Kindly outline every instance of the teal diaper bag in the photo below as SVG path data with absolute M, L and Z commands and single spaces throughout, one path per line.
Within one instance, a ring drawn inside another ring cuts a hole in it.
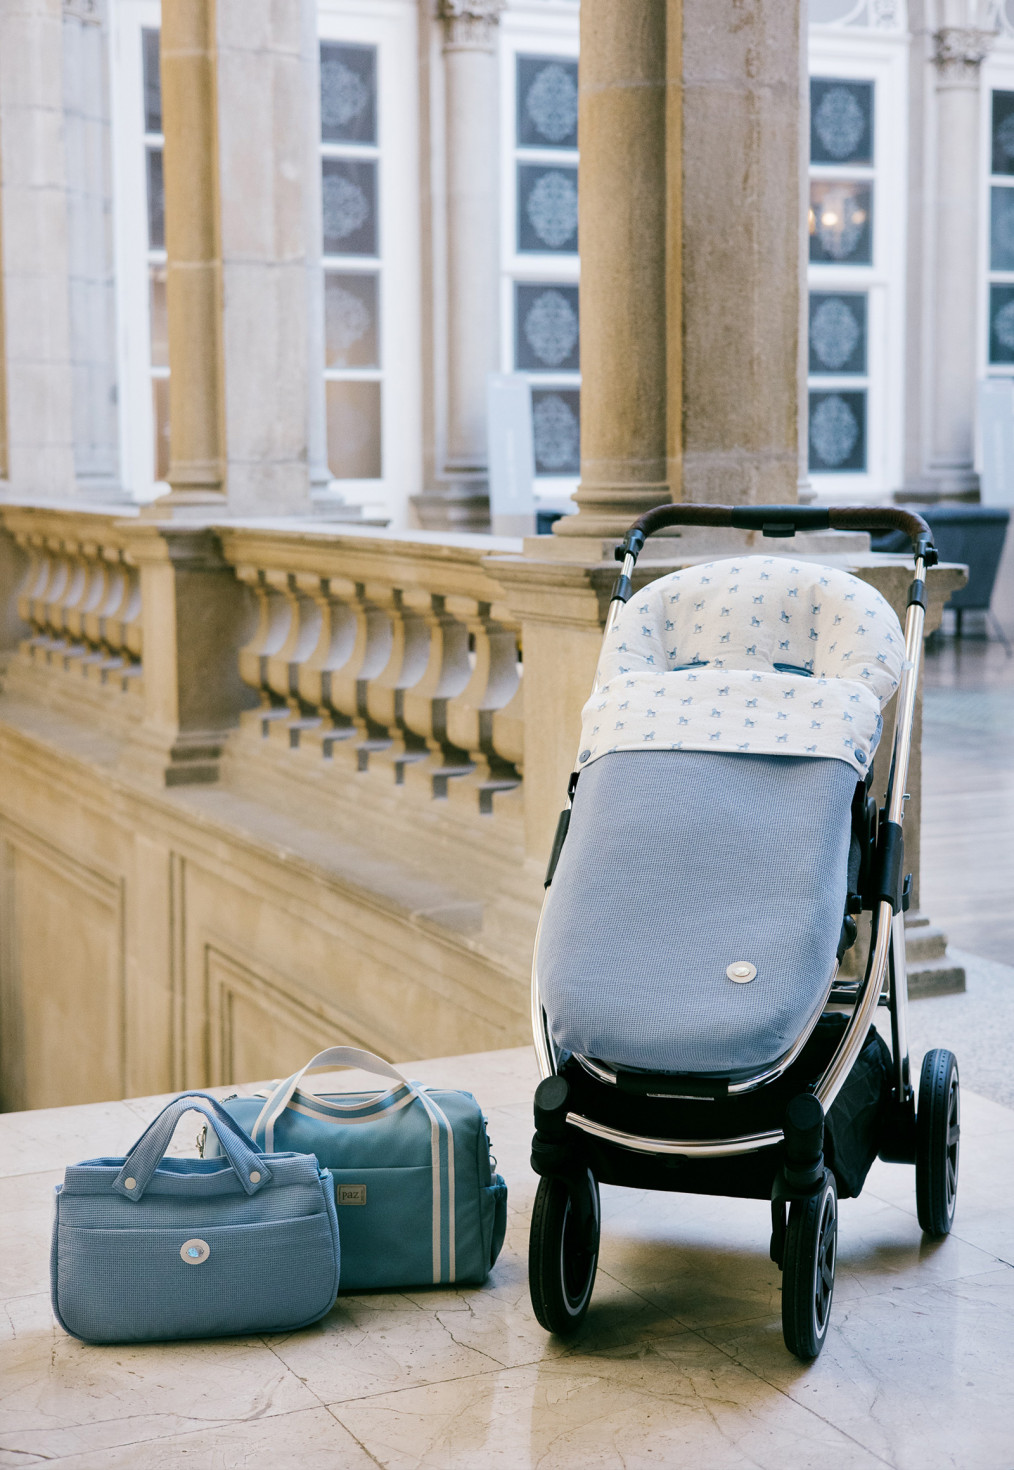
M 267 1096 L 227 1098 L 223 1105 L 262 1149 L 314 1154 L 333 1177 L 341 1242 L 341 1291 L 484 1282 L 499 1253 L 506 1228 L 507 1188 L 501 1176 L 493 1171 L 485 1120 L 476 1099 L 468 1092 L 428 1088 L 407 1079 L 383 1059 L 354 1047 L 333 1047 L 318 1054 L 301 1070 L 273 1087 Z M 303 1082 L 313 1069 L 350 1067 L 389 1079 L 393 1085 L 380 1092 L 316 1095 Z

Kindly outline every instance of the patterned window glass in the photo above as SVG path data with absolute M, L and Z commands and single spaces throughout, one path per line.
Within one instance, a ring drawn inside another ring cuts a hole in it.
M 866 411 L 867 395 L 865 391 L 811 391 L 809 395 L 809 467 L 811 472 L 856 472 L 866 470 Z
M 579 370 L 579 324 L 578 287 L 559 284 L 530 284 L 517 282 L 515 286 L 515 368 L 530 372 L 575 371 Z
M 553 253 L 559 252 L 578 253 L 578 204 L 576 168 L 527 164 L 518 164 L 518 250 L 522 252 Z
M 810 234 L 810 259 L 812 263 L 872 264 L 872 185 L 867 182 L 811 179 L 809 224 Z
M 1014 92 L 1006 91 L 994 91 L 992 95 L 991 160 L 991 171 L 993 175 L 1005 176 L 1014 175 Z
M 320 49 L 321 81 L 321 135 L 324 142 L 377 143 L 376 67 L 376 47 L 322 42 Z
M 518 56 L 517 61 L 517 143 L 521 147 L 576 149 L 578 113 L 577 62 L 563 58 L 531 56 Z
M 383 378 L 380 331 L 383 279 L 382 242 L 378 219 L 381 158 L 378 143 L 378 47 L 323 40 L 320 45 L 321 91 L 321 156 L 325 330 L 325 380 L 329 469 L 334 479 L 379 479 L 382 475 Z
M 991 364 L 1014 364 L 1014 284 L 991 284 L 989 295 L 989 359 Z
M 577 476 L 580 471 L 580 395 L 578 391 L 536 389 L 532 391 L 535 467 L 537 476 Z
M 867 367 L 867 299 L 863 293 L 836 293 L 813 291 L 809 297 L 809 371 L 811 375 L 840 374 L 865 374 Z
M 156 29 L 146 28 L 141 31 L 148 249 L 150 347 L 149 360 L 152 389 L 154 478 L 159 482 L 167 479 L 169 463 L 169 373 L 166 290 L 165 213 L 160 65 L 160 32 Z
M 873 161 L 873 111 L 874 91 L 872 82 L 813 78 L 810 85 L 810 156 L 812 164 L 847 165 L 871 165 Z

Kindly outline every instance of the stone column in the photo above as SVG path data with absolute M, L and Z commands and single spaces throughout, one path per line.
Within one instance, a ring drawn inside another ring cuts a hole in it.
M 555 524 L 557 537 L 617 536 L 642 509 L 668 499 L 732 503 L 793 502 L 797 494 L 799 447 L 801 254 L 800 86 L 805 33 L 798 6 L 765 0 L 583 0 L 581 18 L 582 473 L 577 516 Z
M 0 7 L 0 235 L 2 239 L 7 428 L 5 493 L 38 499 L 69 499 L 75 492 L 68 280 L 68 225 L 63 121 L 62 0 L 5 0 Z
M 927 429 L 927 458 L 917 486 L 920 498 L 967 496 L 978 490 L 978 476 L 974 469 L 974 429 L 977 368 L 976 346 L 978 323 L 980 146 L 979 70 L 994 38 L 993 32 L 965 25 L 946 25 L 933 36 L 936 77 L 936 172 L 932 221 L 934 236 L 932 348 L 925 360 L 930 366 L 929 400 L 932 408 Z M 949 11 L 967 8 L 948 3 L 941 7 L 947 20 Z
M 231 514 L 297 513 L 309 509 L 311 393 L 308 264 L 320 242 L 308 240 L 309 223 L 315 216 L 305 194 L 320 188 L 319 169 L 309 165 L 307 108 L 314 107 L 317 67 L 313 0 L 163 0 L 162 65 L 170 374 L 170 494 L 157 503 L 156 515 L 225 504 Z
M 681 31 L 679 0 L 581 0 L 579 94 L 579 233 L 581 256 L 582 400 L 581 484 L 576 496 L 579 514 L 556 522 L 555 533 L 561 537 L 621 535 L 634 516 L 671 497 L 679 483 L 680 423 L 680 200 L 681 196 L 679 92 Z
M 489 522 L 486 426 L 486 375 L 498 368 L 498 198 L 499 190 L 497 29 L 506 0 L 439 0 L 438 14 L 443 27 L 446 165 L 446 444 L 436 487 L 413 500 L 422 525 L 428 529 L 487 529 Z

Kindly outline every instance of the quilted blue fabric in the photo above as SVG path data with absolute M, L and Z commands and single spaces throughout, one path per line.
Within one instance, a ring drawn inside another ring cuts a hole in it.
M 830 982 L 844 908 L 855 774 L 843 760 L 686 751 L 645 750 L 610 754 L 586 767 L 577 784 L 569 830 L 545 905 L 537 957 L 538 979 L 551 1033 L 561 1047 L 617 1065 L 658 1071 L 733 1076 L 762 1069 L 778 1060 L 817 1019 Z M 728 978 L 728 966 L 745 961 L 757 968 L 755 978 L 743 985 Z

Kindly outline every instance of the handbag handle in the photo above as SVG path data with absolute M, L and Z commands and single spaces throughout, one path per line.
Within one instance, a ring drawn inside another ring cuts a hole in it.
M 370 1052 L 350 1046 L 335 1046 L 321 1051 L 299 1071 L 277 1085 L 265 1102 L 251 1130 L 254 1140 L 263 1132 L 264 1146 L 270 1151 L 273 1147 L 273 1134 L 274 1126 L 290 1102 L 303 1078 L 308 1072 L 323 1067 L 352 1067 L 362 1071 L 392 1079 L 405 1086 L 418 1095 L 419 1088 L 388 1062 Z
M 135 1201 L 141 1199 L 171 1142 L 180 1118 L 188 1111 L 199 1111 L 207 1117 L 234 1171 L 247 1194 L 252 1195 L 272 1179 L 271 1171 L 254 1142 L 213 1096 L 193 1090 L 182 1094 L 166 1105 L 132 1147 L 111 1187 L 125 1197 Z

